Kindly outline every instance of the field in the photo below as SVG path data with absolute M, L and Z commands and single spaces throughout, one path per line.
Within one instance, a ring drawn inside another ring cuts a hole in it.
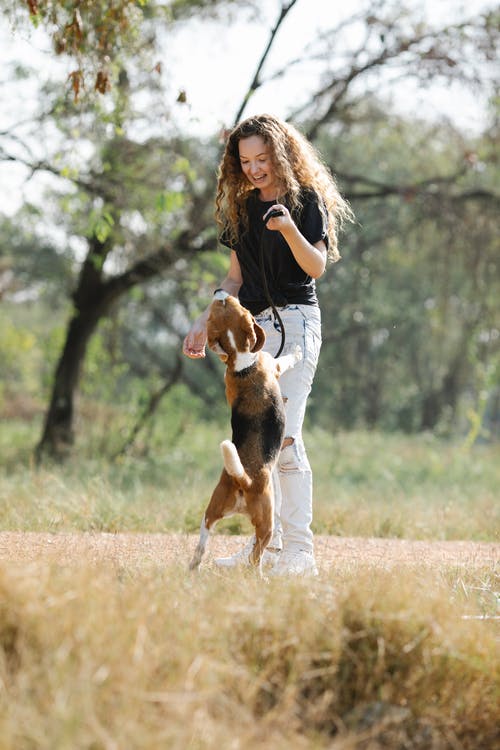
M 469 449 L 465 442 L 444 442 L 429 434 L 417 436 L 391 435 L 363 431 L 331 434 L 318 430 L 307 433 L 306 440 L 314 477 L 314 529 L 316 533 L 344 536 L 391 537 L 413 539 L 499 541 L 500 521 L 500 448 L 498 444 L 479 445 Z M 156 449 L 145 455 L 133 454 L 112 461 L 106 457 L 108 438 L 105 428 L 89 441 L 78 447 L 74 458 L 64 466 L 47 466 L 36 472 L 31 465 L 31 453 L 38 434 L 30 426 L 18 421 L 0 433 L 0 497 L 0 528 L 31 531 L 92 531 L 193 532 L 198 530 L 201 516 L 221 470 L 219 443 L 228 433 L 217 425 L 189 424 L 180 432 L 162 434 Z M 219 532 L 237 534 L 249 529 L 242 517 L 234 517 L 220 524 Z
M 163 457 L 130 456 L 113 463 L 82 450 L 78 461 L 36 470 L 29 463 L 30 430 L 19 423 L 2 434 L 0 569 L 0 750 L 110 750 L 296 748 L 380 750 L 387 748 L 494 750 L 499 743 L 498 580 L 498 489 L 500 482 L 498 446 L 442 442 L 429 435 L 417 437 L 360 432 L 332 436 L 313 432 L 307 438 L 316 480 L 315 526 L 320 574 L 314 581 L 263 581 L 250 572 L 219 573 L 209 564 L 195 576 L 186 570 L 201 512 L 220 468 L 216 442 L 225 435 L 212 427 L 179 438 Z M 232 519 L 213 540 L 213 551 L 235 548 L 248 527 L 239 519 Z

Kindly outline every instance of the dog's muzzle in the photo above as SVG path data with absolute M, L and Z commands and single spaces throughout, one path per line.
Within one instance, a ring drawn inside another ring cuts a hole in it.
M 214 299 L 224 301 L 227 297 L 231 296 L 223 289 L 216 289 L 214 293 Z

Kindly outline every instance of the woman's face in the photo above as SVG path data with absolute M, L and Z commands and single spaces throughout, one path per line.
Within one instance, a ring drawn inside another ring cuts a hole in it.
M 238 144 L 241 169 L 251 184 L 260 190 L 262 200 L 276 200 L 279 192 L 279 187 L 277 183 L 272 162 L 270 148 L 261 136 L 253 135 L 246 138 L 241 139 Z

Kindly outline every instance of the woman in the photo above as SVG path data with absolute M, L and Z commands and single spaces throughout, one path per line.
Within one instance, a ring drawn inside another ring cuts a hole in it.
M 337 231 L 343 220 L 351 218 L 350 208 L 340 195 L 333 178 L 312 146 L 295 128 L 270 114 L 247 118 L 230 133 L 219 169 L 215 215 L 221 231 L 220 241 L 230 249 L 229 272 L 220 286 L 246 306 L 266 332 L 266 350 L 275 355 L 281 347 L 283 324 L 285 337 L 285 353 L 300 344 L 303 360 L 279 379 L 286 412 L 285 437 L 273 480 L 275 499 L 275 525 L 273 537 L 262 558 L 271 575 L 317 575 L 311 527 L 312 515 L 312 474 L 302 438 L 302 425 L 321 347 L 321 319 L 314 281 L 324 273 L 328 256 L 334 261 L 338 260 Z M 191 358 L 205 357 L 207 309 L 193 324 L 184 341 L 183 352 Z M 216 564 L 229 567 L 249 564 L 248 555 L 253 545 L 252 541 L 233 557 L 216 559 Z

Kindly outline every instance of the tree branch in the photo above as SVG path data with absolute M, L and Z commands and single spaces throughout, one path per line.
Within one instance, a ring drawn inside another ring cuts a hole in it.
M 312 121 L 306 134 L 309 139 L 314 139 L 322 125 L 329 121 L 338 110 L 341 101 L 352 88 L 351 84 L 365 74 L 378 68 L 385 67 L 391 64 L 398 64 L 412 75 L 427 80 L 432 77 L 444 76 L 448 79 L 460 78 L 464 80 L 473 81 L 478 77 L 470 76 L 463 62 L 467 58 L 466 47 L 469 39 L 466 33 L 469 26 L 474 29 L 478 19 L 472 19 L 437 29 L 427 27 L 414 30 L 413 36 L 409 35 L 405 25 L 399 25 L 398 21 L 384 20 L 371 15 L 366 17 L 365 21 L 368 26 L 366 42 L 356 50 L 352 51 L 348 67 L 335 73 L 330 81 L 311 96 L 308 101 L 291 112 L 288 119 L 293 120 L 304 117 L 307 112 L 314 112 L 315 116 Z M 377 45 L 383 44 L 381 48 L 369 50 L 368 41 L 372 38 Z M 328 104 L 322 113 L 316 114 L 326 99 Z M 486 52 L 482 57 L 488 59 Z
M 406 186 L 388 186 L 377 191 L 345 191 L 345 198 L 351 202 L 357 200 L 370 200 L 370 199 L 387 197 L 391 195 L 398 195 L 409 200 L 413 199 L 418 195 L 432 195 L 434 198 L 441 197 L 439 193 L 428 190 L 424 187 L 416 187 L 410 185 Z M 500 196 L 491 191 L 477 189 L 449 195 L 445 196 L 450 200 L 455 201 L 482 200 L 489 201 L 500 205 Z
M 106 202 L 112 203 L 114 198 L 112 194 L 104 189 L 104 187 L 98 187 L 90 181 L 85 181 L 80 178 L 66 174 L 61 170 L 54 167 L 46 161 L 29 161 L 21 157 L 14 156 L 8 153 L 4 148 L 0 147 L 0 162 L 5 161 L 14 162 L 22 165 L 30 171 L 30 175 L 26 180 L 30 180 L 36 172 L 41 171 L 46 172 L 64 180 L 68 181 L 92 195 L 100 197 Z M 21 144 L 28 150 L 28 148 L 23 142 L 18 139 Z
M 172 265 L 174 260 L 181 257 L 187 257 L 214 248 L 214 241 L 209 238 L 204 242 L 193 247 L 191 236 L 187 232 L 176 238 L 175 244 L 166 244 L 157 251 L 138 261 L 122 274 L 110 278 L 103 286 L 104 296 L 110 299 L 117 298 L 134 287 L 156 277 L 166 268 Z
M 336 172 L 336 176 L 342 181 L 347 183 L 365 185 L 369 189 L 359 190 L 346 188 L 344 192 L 348 200 L 365 200 L 397 195 L 410 199 L 418 195 L 431 194 L 435 197 L 440 194 L 433 187 L 448 185 L 452 186 L 468 171 L 466 166 L 451 175 L 439 175 L 412 183 L 400 184 L 391 184 L 372 178 L 358 175 Z M 455 201 L 462 200 L 490 200 L 494 202 L 500 202 L 500 196 L 493 191 L 482 188 L 472 188 L 458 192 L 445 194 L 447 198 Z
M 365 73 L 386 64 L 390 60 L 396 58 L 401 54 L 408 51 L 411 47 L 422 41 L 422 37 L 409 41 L 401 41 L 393 49 L 384 48 L 380 54 L 370 58 L 364 65 L 353 65 L 348 73 L 342 78 L 336 78 L 312 96 L 309 102 L 295 110 L 291 115 L 291 119 L 295 119 L 312 106 L 318 104 L 327 94 L 332 93 L 332 99 L 327 109 L 309 128 L 306 134 L 309 140 L 314 139 L 322 125 L 328 121 L 336 110 L 340 101 L 344 97 L 353 81 Z
M 183 355 L 178 353 L 174 367 L 160 388 L 151 393 L 147 404 L 141 415 L 140 415 L 121 448 L 114 454 L 113 459 L 115 460 L 119 457 L 125 455 L 133 445 L 139 433 L 143 428 L 147 422 L 155 413 L 162 399 L 165 395 L 179 380 L 182 373 L 183 363 Z
M 343 173 L 336 171 L 335 174 L 340 180 L 352 183 L 359 183 L 373 187 L 378 190 L 385 190 L 391 192 L 403 191 L 409 189 L 421 189 L 432 184 L 452 184 L 467 173 L 467 167 L 465 166 L 452 174 L 448 175 L 436 175 L 426 179 L 418 181 L 409 185 L 397 185 L 386 183 L 377 179 L 349 173 Z
M 256 69 L 253 79 L 247 92 L 240 106 L 234 121 L 234 127 L 239 122 L 246 107 L 250 99 L 254 93 L 262 84 L 260 77 L 261 72 L 270 51 L 275 38 L 280 27 L 289 12 L 298 0 L 289 0 L 288 4 L 283 4 L 281 10 L 280 14 L 274 26 L 271 31 L 269 39 Z

